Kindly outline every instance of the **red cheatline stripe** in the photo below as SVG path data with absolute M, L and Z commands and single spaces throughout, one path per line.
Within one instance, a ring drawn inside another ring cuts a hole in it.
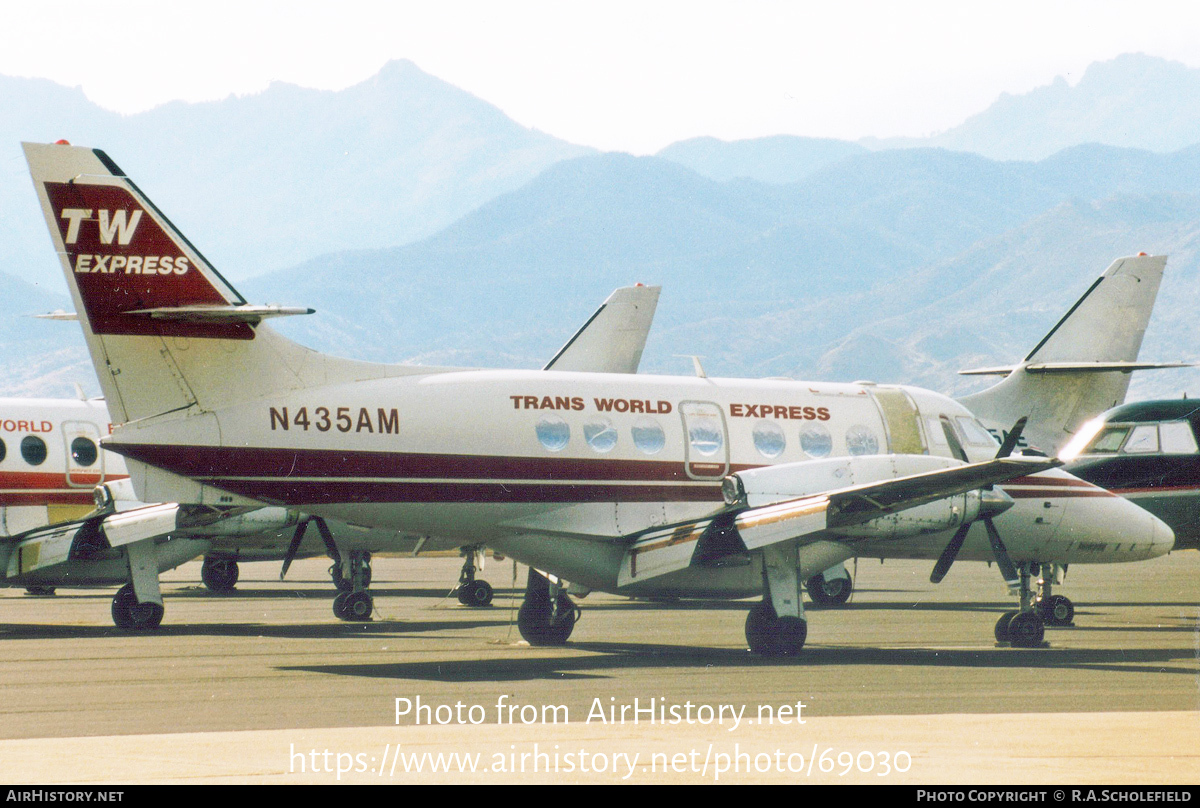
M 189 477 L 213 479 L 235 477 L 274 478 L 298 477 L 303 478 L 447 479 L 474 480 L 685 482 L 689 480 L 682 462 L 676 461 L 542 457 L 463 455 L 240 447 L 170 446 L 113 443 L 105 445 L 112 451 Z M 752 466 L 734 466 L 731 471 L 741 470 Z
M 1065 487 L 1095 487 L 1093 484 L 1079 478 L 1050 476 L 1044 477 L 1028 476 L 1008 480 L 998 485 L 1006 490 L 1008 486 Z
M 1103 489 L 1095 488 L 1091 490 L 1053 491 L 1004 490 L 1008 495 L 1014 499 L 1054 499 L 1100 497 L 1113 497 L 1117 495 Z

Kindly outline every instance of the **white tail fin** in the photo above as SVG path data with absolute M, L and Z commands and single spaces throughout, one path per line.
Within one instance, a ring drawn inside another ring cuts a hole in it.
M 365 378 L 429 371 L 335 359 L 301 348 L 259 323 L 263 318 L 282 314 L 309 313 L 309 309 L 250 306 L 103 151 L 61 144 L 23 144 L 25 154 L 114 423 L 122 424 L 168 413 L 198 414 L 220 406 L 343 378 Z
M 543 369 L 548 370 L 623 373 L 636 373 L 657 305 L 661 287 L 638 286 L 622 287 L 613 292 L 594 314 L 558 352 Z
M 959 400 L 990 428 L 998 432 L 1009 428 L 1020 416 L 1030 417 L 1022 442 L 1054 455 L 1084 421 L 1123 401 L 1130 381 L 1130 370 L 1178 366 L 1136 362 L 1166 264 L 1167 257 L 1142 255 L 1116 259 L 1016 368 L 993 368 L 963 373 L 1007 373 L 1006 378 L 994 387 Z

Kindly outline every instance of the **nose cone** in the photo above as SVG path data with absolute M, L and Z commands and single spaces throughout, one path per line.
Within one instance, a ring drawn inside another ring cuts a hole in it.
M 1129 500 L 1098 488 L 1090 487 L 1093 495 L 1071 500 L 1059 532 L 1063 538 L 1071 539 L 1071 553 L 1077 561 L 1097 563 L 1111 563 L 1141 561 L 1164 555 L 1173 549 L 1175 542 L 1174 532 L 1164 521 Z

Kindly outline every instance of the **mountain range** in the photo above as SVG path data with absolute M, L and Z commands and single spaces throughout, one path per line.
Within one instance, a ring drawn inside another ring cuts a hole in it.
M 1142 251 L 1172 255 L 1143 356 L 1165 360 L 1200 358 L 1191 305 L 1200 284 L 1200 153 L 1186 113 L 1161 119 L 1149 148 L 1072 143 L 1036 160 L 1002 159 L 920 143 L 852 143 L 783 137 L 728 144 L 705 138 L 675 144 L 654 157 L 595 153 L 519 127 L 491 107 L 402 63 L 393 63 L 376 79 L 337 94 L 276 85 L 259 96 L 200 105 L 173 104 L 125 119 L 92 109 L 83 132 L 118 139 L 109 152 L 251 301 L 312 305 L 318 314 L 280 322 L 279 329 L 311 347 L 366 359 L 460 365 L 537 367 L 544 363 L 613 287 L 635 282 L 663 284 L 664 291 L 642 369 L 654 372 L 691 372 L 691 354 L 699 354 L 710 375 L 788 376 L 911 382 L 958 394 L 987 383 L 955 375 L 960 367 L 1011 362 L 1023 356 L 1114 257 Z M 0 328 L 0 393 L 70 395 L 74 380 L 96 390 L 74 325 L 23 318 Z M 1090 69 L 1076 87 L 1068 86 L 1047 142 L 1071 132 L 1076 90 L 1120 119 L 1129 87 L 1165 76 L 1191 80 L 1198 72 L 1146 57 L 1125 57 Z M 38 289 L 0 275 L 0 293 L 23 313 L 69 306 L 46 282 Z M 1054 121 L 1047 89 L 1000 100 L 991 112 L 996 143 L 1022 106 Z M 1165 371 L 1138 375 L 1131 395 L 1171 395 L 1200 387 L 1200 372 Z M 37 206 L 33 226 L 16 215 L 0 223 L 0 237 L 31 239 L 42 262 L 54 263 Z M 0 102 L 17 84 L 85 105 L 79 92 L 27 80 L 0 79 Z M 0 203 L 20 192 L 32 204 L 23 165 L 18 184 L 7 166 Z M 70 120 L 48 117 L 30 138 L 57 137 Z M 0 257 L 0 270 L 29 259 L 14 247 Z M 1122 91 L 1106 104 L 1097 100 L 1104 85 Z M 12 108 L 36 117 L 37 103 Z M 966 140 L 974 118 L 956 135 Z

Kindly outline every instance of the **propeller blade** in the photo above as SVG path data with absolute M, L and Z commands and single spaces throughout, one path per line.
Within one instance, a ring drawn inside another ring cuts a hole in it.
M 1019 440 L 1028 420 L 1028 416 L 1023 416 L 1017 420 L 1012 429 L 1008 431 L 1000 448 L 996 455 L 996 459 L 1004 458 L 1010 456 L 1015 448 Z
M 969 462 L 967 455 L 962 445 L 952 424 L 947 416 L 941 415 L 940 420 L 944 434 L 954 457 L 964 462 Z
M 995 527 L 991 518 L 984 518 L 984 522 L 993 554 L 1002 575 L 1010 588 L 1018 585 L 1020 581 L 1017 571 Z
M 286 553 L 280 575 L 281 582 L 285 577 L 287 572 L 297 553 L 310 520 L 308 519 L 302 519 L 298 523 L 292 539 Z
M 972 523 L 968 522 L 959 527 L 937 561 L 930 576 L 930 581 L 935 584 L 940 583 L 948 572 L 963 544 Z
M 324 519 L 320 517 L 311 517 L 311 521 L 315 523 L 326 547 L 328 556 L 333 560 L 335 564 L 342 565 L 342 560 L 338 551 L 332 535 Z

